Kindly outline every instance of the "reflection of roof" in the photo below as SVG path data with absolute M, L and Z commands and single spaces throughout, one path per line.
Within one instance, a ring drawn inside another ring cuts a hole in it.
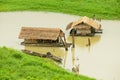
M 47 40 L 45 39 L 50 40 L 56 40 L 58 36 L 64 34 L 61 29 L 57 28 L 45 28 L 31 27 L 22 27 L 19 37 L 21 39 L 43 39 Z
M 76 26 L 79 24 L 83 23 L 88 25 L 96 29 L 100 29 L 101 25 L 97 22 L 96 21 L 85 16 L 81 18 L 68 24 L 66 28 L 66 30 L 67 30 Z

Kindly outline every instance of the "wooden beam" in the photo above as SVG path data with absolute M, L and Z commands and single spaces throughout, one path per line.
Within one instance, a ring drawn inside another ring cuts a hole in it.
M 60 37 L 59 35 L 61 42 L 62 40 L 62 42 L 64 46 L 66 51 L 68 50 L 67 46 L 62 39 L 61 35 Z
M 74 49 L 75 45 L 74 34 L 75 30 L 73 28 L 72 33 L 72 46 Z
M 86 46 L 90 46 L 91 44 L 90 38 L 88 38 L 88 44 L 87 42 Z
M 90 38 L 88 38 L 88 44 L 90 47 L 91 43 Z
M 62 62 L 62 59 L 54 55 L 49 52 L 48 52 L 45 54 L 40 53 L 28 50 L 22 50 L 23 52 L 30 55 L 37 56 L 45 58 L 49 58 L 57 62 Z
M 68 49 L 66 41 L 65 34 L 64 35 L 64 42 L 66 51 L 68 51 Z

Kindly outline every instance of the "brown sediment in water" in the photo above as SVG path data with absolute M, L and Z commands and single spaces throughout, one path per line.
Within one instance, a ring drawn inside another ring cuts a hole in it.
M 103 20 L 101 21 L 103 32 L 103 34 L 99 34 L 94 36 L 95 37 L 90 37 L 91 42 L 91 46 L 90 47 L 86 47 L 86 45 L 88 42 L 88 37 L 75 37 L 75 47 L 74 49 L 70 47 L 67 52 L 66 50 L 65 52 L 64 48 L 49 47 L 50 48 L 40 47 L 28 47 L 26 46 L 25 48 L 27 49 L 44 53 L 48 52 L 48 51 L 63 59 L 63 64 L 61 65 L 67 69 L 72 70 L 72 67 L 75 65 L 80 64 L 80 68 L 79 73 L 85 75 L 89 75 L 87 76 L 98 78 L 96 79 L 111 80 L 115 80 L 113 79 L 119 80 L 120 78 L 120 62 L 120 49 L 119 44 L 120 46 L 119 40 L 120 42 L 120 35 L 119 37 L 120 31 L 120 21 L 109 21 Z M 34 12 L 10 12 L 4 13 L 6 12 L 0 12 L 0 46 L 6 46 L 15 48 L 20 49 L 24 49 L 24 47 L 20 45 L 20 42 L 22 42 L 22 40 L 19 40 L 18 37 L 20 30 L 22 26 L 30 26 L 35 27 L 33 26 L 40 27 L 48 27 L 46 26 L 53 27 L 58 27 L 62 29 L 66 34 L 67 40 L 69 42 L 73 41 L 72 40 L 68 33 L 65 31 L 66 25 L 70 22 L 75 20 L 79 18 L 79 16 L 74 16 L 62 14 L 54 13 Z M 79 60 L 76 59 L 78 58 Z M 63 18 L 64 16 L 64 20 Z

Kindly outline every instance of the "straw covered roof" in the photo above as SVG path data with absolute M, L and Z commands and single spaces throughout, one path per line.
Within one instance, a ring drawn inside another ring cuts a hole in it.
M 61 29 L 57 28 L 47 28 L 33 27 L 22 27 L 19 37 L 21 39 L 37 39 L 50 40 L 56 40 L 57 39 L 59 35 L 64 34 Z
M 92 19 L 85 16 L 81 18 L 68 24 L 66 28 L 66 30 L 67 30 L 76 26 L 82 23 L 86 24 L 98 30 L 99 28 L 100 30 L 101 25 L 99 23 Z

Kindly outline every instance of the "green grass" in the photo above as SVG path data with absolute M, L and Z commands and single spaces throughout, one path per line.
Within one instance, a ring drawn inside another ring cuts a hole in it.
M 119 19 L 120 21 L 120 0 L 0 0 L 0 12 L 9 11 L 43 11 L 58 12 L 77 15 L 84 16 L 86 16 L 91 17 L 94 13 L 98 18 L 107 19 Z
M 20 51 L 9 48 L 4 47 L 0 47 L 0 80 L 94 80 L 96 79 L 86 77 L 82 75 L 77 75 L 72 73 L 65 70 L 59 66 L 56 65 L 53 61 L 49 59 L 41 58 L 35 56 L 31 56 L 23 53 Z

